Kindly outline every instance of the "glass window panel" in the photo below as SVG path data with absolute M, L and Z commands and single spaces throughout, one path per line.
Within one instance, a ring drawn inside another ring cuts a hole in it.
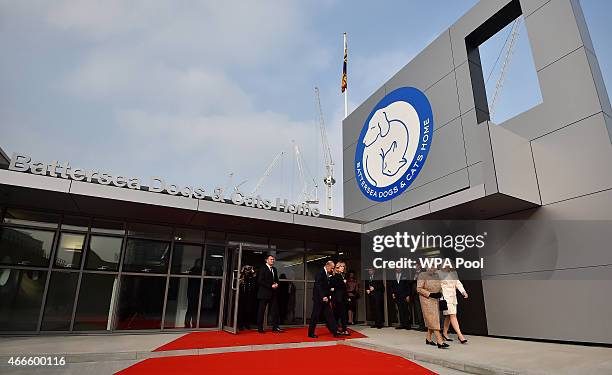
M 313 254 L 308 252 L 306 255 L 306 265 L 307 263 L 306 272 L 306 276 L 307 280 L 314 280 L 317 272 L 324 267 L 325 263 L 330 260 L 335 260 L 335 254 L 321 254 L 317 253 Z
M 174 247 L 171 272 L 175 274 L 182 274 L 201 275 L 202 269 L 202 257 L 203 247 L 199 245 L 188 245 L 175 243 Z
M 281 281 L 279 284 L 278 294 L 279 314 L 281 324 L 286 325 L 295 325 L 304 323 L 303 319 L 305 283 L 296 281 Z M 239 298 L 243 298 L 241 294 Z
M 292 240 L 272 238 L 270 241 L 270 248 L 274 249 L 283 250 L 304 251 L 304 241 Z
M 123 276 L 121 280 L 116 328 L 120 330 L 145 329 L 161 329 L 161 323 L 166 277 L 136 276 Z
M 205 271 L 204 274 L 207 276 L 223 276 L 224 261 L 225 247 L 218 245 L 207 245 L 206 248 Z
M 174 277 L 170 279 L 166 307 L 166 311 L 164 324 L 164 328 L 197 328 L 197 318 L 201 278 L 182 278 Z
M 172 228 L 164 226 L 148 224 L 134 223 L 128 223 L 128 235 L 133 236 L 149 238 L 165 240 L 172 240 Z
M 110 330 L 111 324 L 112 307 L 117 295 L 117 283 L 118 279 L 116 275 L 93 274 L 88 274 L 84 273 L 82 277 L 73 330 L 78 331 L 101 330 Z
M 52 272 L 46 302 L 41 330 L 69 330 L 71 321 L 78 278 L 78 273 L 72 272 Z
M 0 268 L 0 331 L 36 331 L 38 320 L 46 279 L 46 272 L 42 271 L 7 269 Z
M 90 238 L 89 247 L 87 252 L 86 269 L 117 271 L 118 267 L 123 239 L 116 237 L 111 237 L 92 235 Z
M 170 243 L 156 241 L 136 239 L 128 239 L 124 263 L 124 272 L 131 272 L 167 273 L 168 260 L 170 251 Z
M 207 231 L 206 234 L 206 242 L 224 244 L 225 242 L 225 232 Z
M 7 264 L 13 264 L 33 266 L 47 266 L 49 262 L 55 232 L 31 229 L 15 228 L 4 227 L 0 229 L 0 263 Z
M 186 228 L 175 228 L 174 237 L 174 241 L 191 242 L 195 242 L 200 243 L 204 241 L 204 231 Z
M 275 256 L 275 266 L 279 273 L 279 278 L 283 279 L 298 280 L 304 280 L 304 253 L 302 252 L 277 251 L 275 252 L 270 252 L 270 254 Z
M 55 260 L 55 266 L 65 268 L 80 268 L 80 263 L 82 258 L 85 236 L 84 234 L 61 233 L 60 239 Z
M 92 232 L 100 233 L 113 234 L 124 235 L 125 231 L 123 222 L 110 221 L 97 219 L 94 219 L 92 225 Z
M 255 251 L 243 250 L 242 254 L 241 263 L 241 269 L 243 269 L 247 266 L 251 266 L 256 272 L 262 267 L 264 267 L 265 262 L 265 258 L 268 252 Z
M 201 328 L 211 328 L 219 326 L 219 313 L 222 281 L 223 279 L 203 279 L 203 284 L 200 315 L 199 326 Z
M 74 230 L 87 231 L 89 226 L 89 218 L 85 217 L 69 216 L 64 216 L 61 227 L 63 229 L 70 230 Z
M 52 228 L 57 228 L 59 220 L 59 215 L 51 214 L 47 213 L 30 211 L 18 209 L 7 209 L 4 217 L 3 222 L 9 224 L 15 224 L 28 225 Z
M 228 234 L 228 244 L 233 245 L 237 245 L 240 243 L 249 247 L 253 248 L 257 248 L 268 249 L 268 239 L 265 237 L 254 236 L 250 235 L 238 234 Z

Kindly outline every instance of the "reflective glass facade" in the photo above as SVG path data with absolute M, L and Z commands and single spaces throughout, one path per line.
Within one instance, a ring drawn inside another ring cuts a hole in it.
M 329 259 L 337 256 L 337 245 L 310 243 L 300 240 L 265 237 L 244 233 L 209 231 L 205 228 L 189 228 L 127 222 L 94 217 L 81 217 L 9 208 L 1 210 L 0 247 L 0 333 L 91 332 L 118 332 L 148 330 L 220 329 L 222 325 L 227 284 L 232 267 L 226 261 L 228 249 L 243 246 L 241 265 L 259 269 L 266 254 L 275 255 L 281 280 L 278 299 L 281 325 L 302 325 L 306 323 L 311 302 L 306 292 L 311 290 L 315 272 Z M 239 324 L 254 325 L 256 317 L 256 291 L 237 281 L 242 291 L 239 300 Z

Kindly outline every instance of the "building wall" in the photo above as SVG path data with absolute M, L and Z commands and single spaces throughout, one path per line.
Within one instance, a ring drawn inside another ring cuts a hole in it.
M 601 221 L 585 241 L 577 241 L 576 231 L 544 233 L 538 230 L 538 221 L 563 220 L 612 220 L 612 143 L 612 112 L 597 60 L 579 3 L 575 0 L 481 1 L 443 33 L 353 112 L 343 123 L 344 165 L 344 204 L 346 217 L 375 222 L 389 215 L 416 218 L 430 214 L 438 203 L 472 190 L 479 193 L 467 199 L 506 196 L 535 204 L 537 208 L 526 210 L 511 207 L 491 218 L 533 220 L 521 235 L 521 241 L 511 242 L 486 264 L 496 271 L 483 284 L 488 331 L 492 335 L 606 343 L 612 343 L 612 332 L 606 318 L 612 315 L 612 302 L 605 297 L 612 286 L 610 275 L 609 231 Z M 354 167 L 355 141 L 372 107 L 387 93 L 400 86 L 413 86 L 426 93 L 434 110 L 435 131 L 428 160 L 420 174 L 409 189 L 394 200 L 377 204 L 361 194 L 355 180 Z M 494 124 L 489 121 L 479 56 L 471 44 L 481 42 L 496 31 L 495 21 L 515 16 L 518 5 L 524 18 L 543 99 L 541 104 L 501 124 Z

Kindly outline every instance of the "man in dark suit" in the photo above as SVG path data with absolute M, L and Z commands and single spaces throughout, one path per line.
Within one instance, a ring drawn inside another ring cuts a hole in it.
M 317 338 L 315 331 L 321 313 L 323 313 L 325 317 L 328 330 L 336 337 L 340 336 L 337 331 L 337 324 L 335 321 L 331 304 L 331 290 L 330 281 L 331 273 L 335 265 L 333 261 L 328 261 L 325 265 L 316 275 L 313 290 L 313 305 L 310 323 L 308 333 L 308 337 L 313 338 Z
M 366 288 L 365 288 L 371 308 L 374 314 L 374 318 L 375 322 L 371 327 L 381 329 L 384 325 L 384 284 L 382 280 L 376 278 L 375 271 L 373 268 L 368 268 L 368 277 L 366 280 Z
M 397 268 L 395 272 L 392 280 L 389 280 L 391 294 L 393 299 L 397 306 L 400 325 L 395 329 L 410 329 L 410 311 L 409 306 L 411 290 L 411 286 L 407 271 L 402 273 L 402 269 Z
M 257 319 L 259 333 L 264 333 L 263 324 L 266 307 L 267 306 L 269 310 L 271 318 L 272 330 L 274 332 L 283 332 L 279 326 L 278 292 L 279 282 L 279 277 L 277 269 L 273 266 L 275 259 L 273 255 L 268 255 L 265 260 L 265 264 L 260 269 L 257 277 L 258 281 L 258 288 L 257 297 L 259 301 Z

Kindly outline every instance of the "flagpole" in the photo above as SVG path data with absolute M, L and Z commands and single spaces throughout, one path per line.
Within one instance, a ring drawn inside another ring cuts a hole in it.
M 346 88 L 344 91 L 344 111 L 345 119 L 348 115 L 348 84 Z M 344 43 L 343 45 L 345 53 L 347 50 L 347 34 L 345 31 L 343 35 L 344 37 Z M 348 68 L 347 70 L 347 76 L 348 74 Z M 348 82 L 348 76 L 346 79 L 347 79 Z

